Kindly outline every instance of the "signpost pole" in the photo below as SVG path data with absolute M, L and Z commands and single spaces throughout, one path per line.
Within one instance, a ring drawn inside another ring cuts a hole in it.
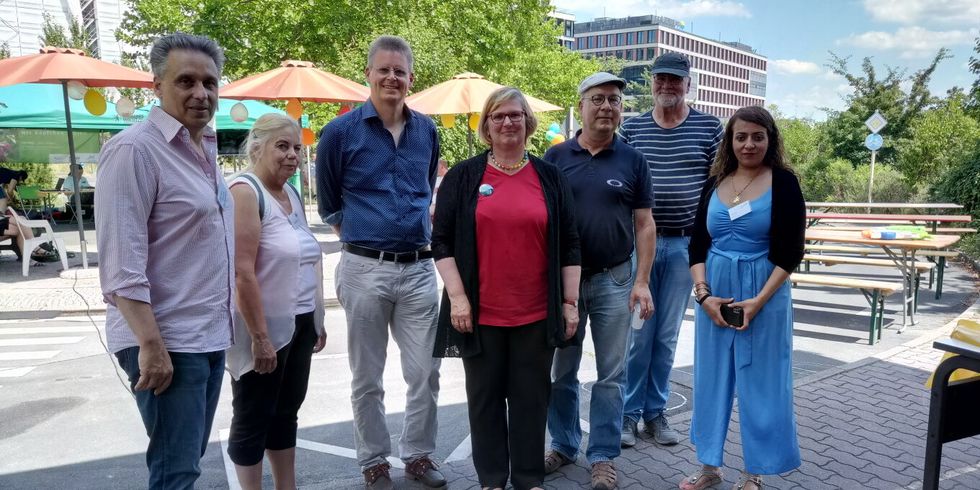
M 875 168 L 876 156 L 877 151 L 872 150 L 871 155 L 871 162 L 869 183 L 868 192 L 868 203 L 870 204 L 873 202 L 872 197 L 872 193 L 874 177 Z M 867 211 L 870 215 L 871 211 L 870 205 Z

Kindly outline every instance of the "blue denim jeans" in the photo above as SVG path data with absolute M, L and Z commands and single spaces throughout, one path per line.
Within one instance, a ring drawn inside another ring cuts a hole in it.
M 670 389 L 669 382 L 679 330 L 691 296 L 692 281 L 690 273 L 688 248 L 690 237 L 672 237 L 658 236 L 656 258 L 651 272 L 650 287 L 655 309 L 654 315 L 644 323 L 640 330 L 631 330 L 630 344 L 627 356 L 624 415 L 637 422 L 641 419 L 649 422 L 664 412 Z
M 580 287 L 579 315 L 580 321 L 576 334 L 580 340 L 584 338 L 587 318 L 594 343 L 598 379 L 591 389 L 590 412 L 590 435 L 586 456 L 590 464 L 600 461 L 610 461 L 620 454 L 620 438 L 623 404 L 622 384 L 624 380 L 624 366 L 630 327 L 629 297 L 633 284 L 633 265 L 629 260 L 618 266 L 584 279 Z M 579 421 L 579 381 L 577 376 L 582 355 L 582 346 L 570 346 L 556 351 L 552 371 L 553 382 L 548 418 L 548 428 L 552 438 L 551 447 L 571 459 L 575 459 L 582 439 L 582 432 Z
M 192 489 L 201 472 L 199 462 L 206 449 L 219 397 L 224 368 L 224 350 L 210 353 L 170 353 L 174 371 L 172 383 L 160 396 L 154 395 L 151 390 L 135 391 L 137 405 L 150 440 L 146 455 L 146 461 L 149 471 L 149 486 L 150 490 L 163 489 Z M 131 347 L 115 353 L 120 365 L 127 374 L 133 389 L 139 378 L 139 347 Z

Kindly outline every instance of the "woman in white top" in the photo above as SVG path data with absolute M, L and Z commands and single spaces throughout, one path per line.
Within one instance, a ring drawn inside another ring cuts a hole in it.
M 256 120 L 243 147 L 253 167 L 233 180 L 229 189 L 235 201 L 235 255 L 237 298 L 235 321 L 235 345 L 227 351 L 228 369 L 232 377 L 233 412 L 228 451 L 243 489 L 261 489 L 263 453 L 269 457 L 276 489 L 295 488 L 295 451 L 298 410 L 306 395 L 312 354 L 323 349 L 326 337 L 323 326 L 322 264 L 320 248 L 306 221 L 304 207 L 298 192 L 285 182 L 300 165 L 301 135 L 298 124 L 286 115 L 267 114 Z

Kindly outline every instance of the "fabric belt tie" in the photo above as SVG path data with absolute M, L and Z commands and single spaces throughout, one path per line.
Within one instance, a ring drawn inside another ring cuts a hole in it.
M 732 295 L 738 301 L 753 297 L 759 289 L 752 265 L 755 261 L 768 255 L 768 250 L 755 253 L 729 252 L 716 249 L 712 246 L 709 252 L 729 260 L 731 265 L 729 282 L 736 285 Z M 750 326 L 747 330 L 734 332 L 734 341 L 736 348 L 736 352 L 740 354 L 737 361 L 737 368 L 745 367 L 751 364 L 752 358 L 752 336 L 755 327 Z

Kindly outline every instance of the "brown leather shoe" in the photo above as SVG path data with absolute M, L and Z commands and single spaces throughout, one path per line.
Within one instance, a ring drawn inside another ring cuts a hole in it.
M 368 468 L 363 471 L 365 482 L 365 487 L 374 490 L 390 490 L 394 488 L 389 472 L 390 468 L 390 464 L 386 462 L 374 465 Z
M 561 467 L 575 462 L 556 450 L 552 449 L 546 452 L 544 461 L 545 475 L 550 474 L 558 470 Z
M 592 490 L 612 490 L 617 488 L 617 471 L 611 461 L 600 461 L 593 464 L 591 469 Z
M 423 456 L 407 464 L 405 468 L 405 473 L 407 478 L 413 480 L 417 480 L 426 486 L 432 488 L 439 488 L 445 486 L 447 482 L 444 476 L 437 470 L 438 465 L 427 456 Z

